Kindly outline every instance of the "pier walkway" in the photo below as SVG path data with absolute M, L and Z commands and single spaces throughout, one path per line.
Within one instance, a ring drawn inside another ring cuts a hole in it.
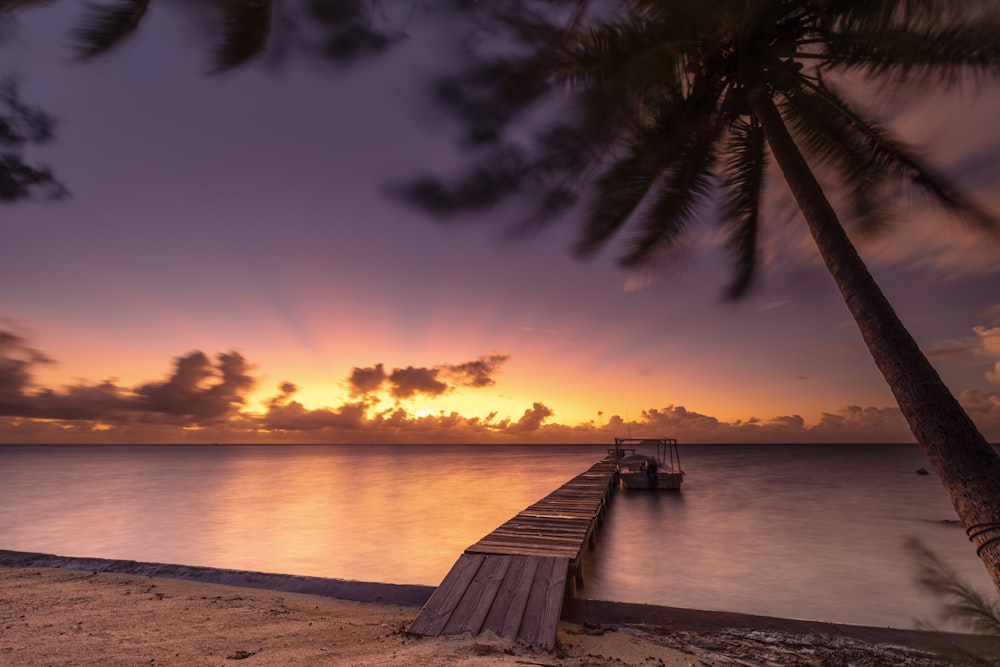
M 502 637 L 521 640 L 530 645 L 550 650 L 554 648 L 557 623 L 561 614 L 563 596 L 575 592 L 575 584 L 583 582 L 582 560 L 585 546 L 594 547 L 595 531 L 615 486 L 615 456 L 610 455 L 544 498 L 524 510 L 473 545 L 467 548 L 423 607 L 408 631 L 414 634 L 427 635 L 478 634 L 487 629 Z

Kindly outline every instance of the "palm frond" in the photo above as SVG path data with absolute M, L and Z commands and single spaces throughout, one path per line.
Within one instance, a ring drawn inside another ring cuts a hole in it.
M 941 603 L 939 615 L 943 620 L 951 622 L 975 634 L 987 637 L 1000 638 L 1000 602 L 992 602 L 961 579 L 959 575 L 919 540 L 911 537 L 905 544 L 916 567 L 915 579 L 917 584 Z M 995 665 L 994 659 L 979 655 L 971 650 L 951 643 L 947 644 L 937 645 L 937 652 L 956 664 Z M 922 621 L 917 626 L 927 630 L 938 630 L 933 624 Z
M 222 19 L 222 35 L 214 54 L 215 71 L 220 72 L 235 68 L 246 63 L 264 50 L 270 30 L 272 7 L 272 0 L 221 0 Z
M 995 2 L 991 0 L 969 0 L 959 3 L 943 0 L 873 0 L 862 3 L 845 0 L 828 2 L 817 32 L 826 46 L 824 57 L 828 67 L 859 70 L 875 76 L 891 75 L 903 79 L 922 79 L 931 77 L 938 81 L 953 82 L 967 69 L 994 74 L 998 72 L 998 19 Z
M 950 0 L 868 0 L 864 3 L 853 0 L 827 0 L 824 4 L 823 15 L 824 19 L 844 30 L 856 30 L 877 32 L 902 22 L 911 25 L 933 23 L 949 20 L 961 15 L 964 8 L 977 4 L 986 4 L 989 0 L 973 0 L 963 3 L 955 3 Z
M 713 172 L 716 156 L 713 149 L 716 133 L 704 134 L 693 139 L 683 151 L 683 160 L 670 172 L 663 174 L 657 186 L 654 200 L 643 216 L 640 232 L 630 244 L 626 255 L 620 259 L 620 265 L 627 267 L 636 267 L 649 261 L 659 254 L 671 251 L 694 216 L 698 204 L 706 199 L 714 184 Z
M 20 147 L 27 143 L 44 143 L 53 139 L 55 120 L 43 111 L 25 104 L 21 99 L 18 83 L 10 77 L 2 77 L 0 81 L 0 147 Z
M 463 212 L 487 210 L 505 198 L 521 191 L 529 174 L 529 170 L 526 165 L 527 159 L 522 151 L 510 146 L 501 146 L 494 149 L 477 164 L 465 172 L 462 178 L 452 182 L 446 182 L 432 176 L 422 176 L 389 188 L 389 194 L 412 204 L 437 217 L 445 219 Z
M 652 112 L 653 119 L 635 118 L 629 133 L 625 155 L 619 158 L 596 180 L 582 236 L 576 246 L 577 255 L 590 256 L 622 227 L 643 201 L 664 173 L 676 171 L 685 158 L 684 148 L 691 142 L 690 136 L 702 121 L 700 117 L 701 108 L 678 94 L 658 99 L 658 105 Z
M 947 212 L 986 231 L 998 231 L 997 220 L 977 205 L 944 175 L 931 167 L 914 151 L 896 139 L 875 120 L 848 103 L 835 89 L 827 84 L 810 84 L 800 94 L 786 97 L 782 106 L 782 113 L 809 153 L 819 159 L 833 165 L 843 180 L 857 215 L 875 216 L 881 209 L 877 200 L 890 183 L 914 186 L 929 196 Z
M 43 5 L 52 2 L 52 0 L 0 0 L 0 13 L 11 10 L 17 9 L 26 5 Z
M 576 204 L 587 175 L 599 161 L 606 148 L 600 134 L 588 134 L 572 123 L 551 126 L 537 138 L 535 152 L 536 160 L 525 168 L 530 177 L 526 179 L 538 203 L 519 222 L 513 231 L 515 235 L 531 232 L 552 221 Z
M 681 81 L 685 78 L 683 46 L 694 43 L 690 36 L 674 38 L 664 34 L 661 26 L 653 24 L 641 17 L 631 17 L 617 22 L 597 24 L 587 33 L 567 35 L 551 70 L 555 80 L 577 85 L 610 86 L 622 91 L 649 88 L 660 88 L 664 85 Z
M 656 147 L 636 141 L 628 155 L 617 161 L 597 179 L 593 189 L 590 206 L 581 237 L 574 248 L 577 256 L 586 257 L 592 255 L 614 235 L 618 232 L 645 198 L 668 161 Z
M 968 22 L 946 26 L 936 25 L 918 29 L 907 27 L 889 27 L 877 32 L 854 32 L 840 31 L 826 35 L 823 59 L 825 69 L 855 70 L 871 76 L 891 76 L 900 81 L 913 82 L 935 81 L 950 84 L 959 83 L 966 72 L 994 75 L 1000 73 L 1000 16 L 989 14 Z
M 736 274 L 725 294 L 728 299 L 737 299 L 745 295 L 751 286 L 757 265 L 757 247 L 760 219 L 761 194 L 764 186 L 765 160 L 765 141 L 763 132 L 756 120 L 752 118 L 748 121 L 738 120 L 731 129 L 725 164 L 727 176 L 725 185 L 726 199 L 722 213 L 722 223 L 729 228 L 729 244 Z
M 0 81 L 0 202 L 9 202 L 33 197 L 36 193 L 43 192 L 50 198 L 59 198 L 67 193 L 65 186 L 56 179 L 48 167 L 30 165 L 24 161 L 22 153 L 25 145 L 43 143 L 52 139 L 54 122 L 47 114 L 24 103 L 21 99 L 16 81 L 4 76 Z
M 590 31 L 568 34 L 544 57 L 550 84 L 564 84 L 576 95 L 573 106 L 578 125 L 588 136 L 601 137 L 600 141 L 609 143 L 619 138 L 624 128 L 651 116 L 664 99 L 674 99 L 686 93 L 693 75 L 685 66 L 691 56 L 684 50 L 692 48 L 693 41 L 689 35 L 674 34 L 662 25 L 651 23 L 642 17 L 629 16 L 623 21 L 613 24 L 597 23 Z
M 460 74 L 438 80 L 433 91 L 438 101 L 450 109 L 464 123 L 463 144 L 468 147 L 477 146 L 498 141 L 507 127 L 521 116 L 550 90 L 542 57 L 532 55 L 527 57 L 511 57 L 473 64 Z
M 972 632 L 985 635 L 1000 637 L 1000 603 L 992 602 L 979 592 L 961 580 L 957 573 L 924 545 L 916 540 L 909 540 L 906 545 L 916 563 L 916 582 L 926 591 L 943 602 L 942 615 L 947 618 L 956 621 Z
M 11 202 L 32 197 L 36 192 L 43 191 L 48 199 L 58 199 L 66 195 L 68 191 L 62 183 L 57 180 L 48 167 L 44 166 L 33 166 L 26 163 L 19 154 L 7 152 L 0 152 L 0 202 Z
M 860 137 L 848 118 L 829 109 L 825 98 L 807 90 L 787 98 L 782 107 L 782 111 L 791 129 L 800 141 L 804 151 L 816 161 L 832 165 L 836 174 L 842 179 L 842 188 L 852 215 L 866 229 L 872 231 L 886 226 L 885 211 L 879 204 L 886 183 L 894 179 L 898 166 L 886 160 L 881 160 L 869 150 L 869 137 Z M 867 130 L 880 135 L 883 131 L 876 126 L 865 124 Z M 852 116 L 858 112 L 851 110 Z
M 104 53 L 115 47 L 133 33 L 148 9 L 149 0 L 119 0 L 113 4 L 88 4 L 88 13 L 73 32 L 73 38 L 76 43 L 76 50 L 81 58 L 91 58 Z
M 671 126 L 674 146 L 657 147 L 665 152 L 670 161 L 662 161 L 656 181 L 654 198 L 648 209 L 643 213 L 638 233 L 629 244 L 627 252 L 619 261 L 625 267 L 639 266 L 660 253 L 670 251 L 694 216 L 698 204 L 706 199 L 714 184 L 715 146 L 720 137 L 723 125 L 722 105 L 719 96 L 723 89 L 717 82 L 703 79 L 697 83 L 691 94 L 684 98 L 683 114 L 679 122 Z

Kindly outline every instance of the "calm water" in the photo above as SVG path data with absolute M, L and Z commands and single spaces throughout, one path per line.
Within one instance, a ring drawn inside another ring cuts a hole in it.
M 220 567 L 374 581 L 437 585 L 464 548 L 601 458 L 604 446 L 500 447 L 496 446 L 344 447 L 0 447 L 0 549 Z M 937 478 L 913 473 L 925 463 L 916 446 L 703 446 L 681 448 L 686 477 L 682 494 L 618 493 L 593 551 L 585 562 L 585 597 L 910 628 L 914 617 L 933 617 L 934 605 L 913 586 L 911 562 L 902 545 L 907 536 L 917 536 L 985 593 L 993 588 L 961 528 L 946 521 L 955 517 Z

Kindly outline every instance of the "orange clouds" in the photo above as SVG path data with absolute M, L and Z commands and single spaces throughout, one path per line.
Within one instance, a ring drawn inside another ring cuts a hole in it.
M 553 412 L 538 401 L 516 422 L 492 414 L 486 418 L 467 417 L 454 413 L 419 417 L 399 405 L 399 401 L 419 395 L 432 398 L 463 389 L 474 390 L 496 384 L 495 375 L 510 356 L 494 353 L 469 362 L 428 367 L 407 366 L 387 372 L 381 363 L 368 367 L 355 367 L 346 381 L 355 400 L 338 406 L 309 409 L 294 398 L 299 386 L 287 381 L 279 384 L 279 393 L 270 399 L 263 414 L 249 411 L 247 397 L 257 384 L 252 365 L 238 352 L 219 353 L 214 360 L 199 350 L 174 359 L 173 369 L 165 379 L 125 388 L 110 380 L 95 384 L 79 383 L 57 389 L 35 387 L 32 372 L 52 360 L 29 345 L 24 335 L 0 330 L 0 419 L 5 421 L 8 442 L 67 440 L 144 442 L 189 440 L 186 430 L 195 429 L 202 441 L 304 440 L 315 437 L 319 442 L 364 441 L 403 442 L 460 440 L 469 442 L 484 440 L 505 432 L 522 435 L 536 431 Z M 393 397 L 398 405 L 386 410 L 376 410 L 383 394 Z
M 985 355 L 992 358 L 997 359 L 992 370 L 986 373 L 986 377 L 991 383 L 1000 385 L 1000 326 L 996 327 L 980 327 L 978 326 L 973 328 L 979 340 L 981 352 Z
M 429 368 L 408 366 L 404 368 L 397 368 L 386 374 L 382 363 L 366 368 L 354 368 L 348 381 L 351 389 L 351 394 L 355 396 L 368 395 L 388 387 L 388 392 L 395 398 L 410 398 L 418 394 L 433 397 L 446 393 L 456 387 L 468 387 L 477 388 L 495 385 L 494 376 L 505 362 L 509 360 L 509 355 L 493 354 L 473 361 L 455 365 L 443 365 Z M 443 380 L 451 380 L 451 386 Z
M 417 396 L 446 402 L 448 396 L 495 385 L 497 372 L 510 357 L 494 353 L 469 362 L 423 367 L 408 366 L 387 371 L 382 363 L 354 368 L 345 381 L 352 397 L 333 407 L 308 408 L 295 398 L 300 387 L 289 381 L 282 382 L 260 412 L 250 409 L 247 398 L 257 384 L 254 365 L 237 352 L 220 353 L 213 358 L 198 350 L 176 358 L 166 378 L 127 388 L 109 380 L 97 383 L 80 382 L 57 389 L 35 386 L 32 372 L 51 360 L 19 334 L 0 329 L 0 442 L 144 443 L 149 442 L 332 443 L 569 443 L 608 442 L 617 435 L 676 437 L 687 443 L 905 442 L 913 440 L 897 408 L 849 406 L 823 413 L 813 425 L 797 414 L 727 421 L 677 405 L 643 410 L 629 422 L 616 415 L 578 424 L 559 423 L 555 410 L 533 396 L 519 417 L 492 412 L 484 416 L 470 416 L 443 408 L 435 414 L 419 414 L 406 400 Z M 989 439 L 1000 437 L 1000 392 L 966 391 L 959 398 Z M 985 348 L 990 348 L 990 330 L 981 330 Z M 386 396 L 394 399 L 392 405 L 379 408 Z

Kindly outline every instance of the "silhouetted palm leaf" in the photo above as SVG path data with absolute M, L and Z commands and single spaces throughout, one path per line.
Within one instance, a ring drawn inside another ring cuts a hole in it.
M 674 127 L 675 137 L 685 139 L 665 163 L 668 168 L 661 170 L 649 208 L 642 214 L 638 234 L 629 245 L 622 261 L 623 266 L 635 267 L 647 262 L 657 254 L 669 252 L 674 247 L 682 232 L 693 220 L 697 205 L 711 191 L 716 155 L 714 147 L 723 126 L 721 117 L 714 110 L 717 93 L 710 84 L 705 84 L 705 90 L 697 92 L 690 98 L 692 102 L 680 123 L 684 130 L 679 132 Z M 700 119 L 696 125 L 691 122 L 696 118 Z
M 961 579 L 958 574 L 919 540 L 911 537 L 905 545 L 916 563 L 916 583 L 940 602 L 941 606 L 939 614 L 943 620 L 957 625 L 973 634 L 1000 639 L 1000 604 L 992 602 Z M 996 665 L 993 660 L 953 644 L 939 643 L 935 648 L 942 656 L 957 664 Z M 918 626 L 927 630 L 939 630 L 935 625 L 926 621 L 919 621 Z
M 215 51 L 215 71 L 225 71 L 244 64 L 264 50 L 269 35 L 272 9 L 272 0 L 221 0 L 222 22 L 222 37 Z
M 118 0 L 112 4 L 89 4 L 87 14 L 73 34 L 77 52 L 83 58 L 90 58 L 104 53 L 116 46 L 133 33 L 148 9 L 149 0 Z
M 29 5 L 41 5 L 48 4 L 54 0 L 0 0 L 0 12 L 3 12 L 17 9 Z
M 917 153 L 897 140 L 873 118 L 865 115 L 849 103 L 831 86 L 811 84 L 799 94 L 788 98 L 782 108 L 790 125 L 801 139 L 804 147 L 819 160 L 834 164 L 858 216 L 871 228 L 878 228 L 889 220 L 879 212 L 878 199 L 887 185 L 900 181 L 914 185 L 950 213 L 986 231 L 997 231 L 996 219 L 972 201 L 944 175 L 927 165 Z
M 883 77 L 891 75 L 903 79 L 929 79 L 951 83 L 959 81 L 969 71 L 996 75 L 1000 46 L 995 38 L 1000 28 L 1000 20 L 993 11 L 981 12 L 982 3 L 970 2 L 935 6 L 920 12 L 919 3 L 905 3 L 905 7 L 894 7 L 890 18 L 878 17 L 874 20 L 857 21 L 824 34 L 824 67 L 845 70 L 859 70 L 868 75 Z M 942 14 L 951 14 L 954 21 L 951 25 L 942 25 Z
M 958 574 L 918 540 L 910 539 L 906 544 L 917 565 L 916 581 L 923 588 L 944 602 L 941 614 L 947 619 L 961 623 L 967 629 L 978 634 L 1000 637 L 1000 603 L 990 601 L 981 593 L 962 581 Z
M 673 168 L 681 147 L 686 139 L 686 134 L 678 131 L 678 126 L 684 126 L 685 105 L 682 99 L 664 98 L 661 102 L 655 121 L 635 127 L 624 156 L 617 159 L 596 181 L 590 207 L 576 251 L 583 257 L 594 252 L 622 227 L 647 196 L 663 172 Z
M 27 144 L 47 142 L 53 137 L 53 120 L 46 114 L 27 105 L 21 100 L 17 85 L 11 79 L 0 79 L 0 202 L 11 202 L 30 198 L 40 193 L 51 199 L 66 195 L 66 188 L 53 175 L 50 169 L 44 166 L 34 166 L 27 163 L 21 153 Z
M 760 204 L 766 164 L 764 135 L 758 123 L 753 119 L 745 120 L 741 119 L 734 123 L 726 151 L 726 200 L 722 215 L 723 222 L 729 229 L 729 243 L 735 270 L 734 279 L 725 292 L 728 299 L 738 299 L 746 294 L 752 283 L 757 265 L 757 247 L 760 219 Z

